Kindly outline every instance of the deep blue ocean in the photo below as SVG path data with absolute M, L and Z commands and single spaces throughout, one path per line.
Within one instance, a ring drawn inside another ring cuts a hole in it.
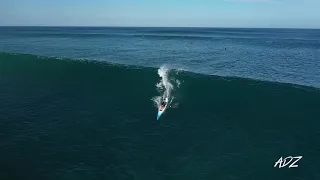
M 315 180 L 320 178 L 320 30 L 292 29 L 178 28 L 69 27 L 0 27 L 0 179 L 7 180 L 27 179 L 78 180 L 96 179 L 121 180 L 179 179 L 228 180 L 244 179 L 275 180 Z M 303 156 L 296 168 L 282 167 L 273 167 L 279 158 L 288 156 Z M 171 97 L 169 106 L 158 122 L 156 118 L 158 105 L 163 94 L 167 94 Z
M 224 76 L 232 76 L 266 80 L 270 81 L 292 83 L 320 87 L 320 30 L 273 29 L 245 29 L 205 28 L 110 28 L 48 27 L 2 27 L 0 31 L 0 50 L 3 52 L 22 53 L 64 58 L 96 60 L 117 63 L 151 67 L 158 67 L 166 63 L 172 68 L 185 70 L 204 74 Z

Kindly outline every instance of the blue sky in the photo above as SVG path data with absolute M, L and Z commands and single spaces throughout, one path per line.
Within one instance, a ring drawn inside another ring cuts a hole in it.
M 320 28 L 320 0 L 157 0 L 159 1 L 151 0 L 0 0 L 0 25 L 31 25 L 54 26 L 181 26 L 228 27 L 264 27 L 297 28 Z

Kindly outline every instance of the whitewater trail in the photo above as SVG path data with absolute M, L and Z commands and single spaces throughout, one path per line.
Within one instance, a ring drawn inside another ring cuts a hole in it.
M 158 74 L 161 79 L 159 80 L 161 81 L 156 84 L 156 88 L 160 95 L 158 96 L 153 97 L 152 99 L 154 103 L 157 108 L 160 106 L 162 100 L 166 98 L 167 96 L 169 99 L 169 104 L 168 102 L 169 107 L 171 103 L 174 99 L 174 97 L 172 94 L 173 90 L 174 90 L 180 86 L 180 81 L 175 79 L 175 77 L 169 77 L 171 71 L 165 64 L 158 69 Z M 176 107 L 177 105 L 173 106 Z

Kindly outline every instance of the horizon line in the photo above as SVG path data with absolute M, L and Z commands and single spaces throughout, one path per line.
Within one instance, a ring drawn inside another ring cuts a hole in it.
M 304 28 L 298 27 L 239 27 L 225 26 L 227 27 L 219 26 L 100 26 L 82 25 L 71 25 L 73 26 L 65 25 L 0 25 L 0 27 L 83 27 L 110 28 L 207 28 L 226 29 L 293 29 L 320 30 L 320 28 L 314 28 L 308 27 Z

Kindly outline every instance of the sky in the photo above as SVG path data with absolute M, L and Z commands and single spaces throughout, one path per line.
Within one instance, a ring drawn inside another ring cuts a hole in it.
M 0 0 L 0 26 L 118 26 L 177 27 L 246 27 L 269 28 L 320 28 L 320 0 L 156 0 L 57 0 Z

